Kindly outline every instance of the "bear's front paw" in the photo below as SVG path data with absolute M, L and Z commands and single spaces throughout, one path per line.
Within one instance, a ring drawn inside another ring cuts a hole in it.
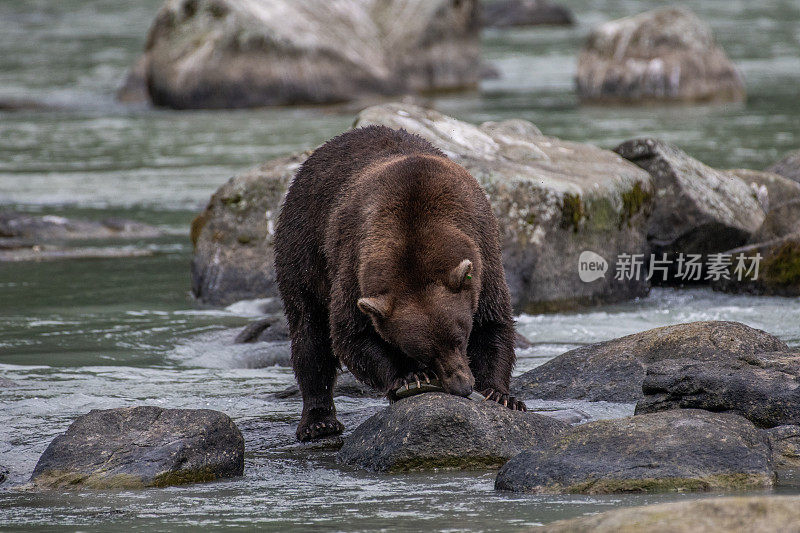
M 484 396 L 485 400 L 497 402 L 498 403 L 513 410 L 523 411 L 527 411 L 525 404 L 521 401 L 515 399 L 515 397 L 511 397 L 507 394 L 498 392 L 491 388 L 489 388 L 479 392 Z
M 296 434 L 298 441 L 305 442 L 311 440 L 315 440 L 330 436 L 338 435 L 343 432 L 344 426 L 337 420 L 335 415 L 331 414 L 323 418 L 315 417 L 303 417 L 298 427 Z

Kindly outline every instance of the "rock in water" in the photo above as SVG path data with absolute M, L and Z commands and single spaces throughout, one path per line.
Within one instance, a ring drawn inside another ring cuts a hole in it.
M 704 409 L 715 412 L 730 412 L 743 416 L 758 426 L 768 428 L 781 425 L 800 425 L 800 353 L 774 352 L 739 356 L 735 358 L 698 361 L 687 359 L 664 361 L 650 365 L 642 386 L 644 397 L 637 403 L 636 414 L 649 413 L 680 408 Z
M 770 443 L 767 436 L 742 417 L 696 410 L 677 410 L 613 420 L 604 420 L 573 427 L 549 441 L 541 442 L 513 458 L 501 468 L 496 479 L 495 489 L 531 493 L 592 493 L 710 490 L 736 490 L 771 487 L 773 483 Z
M 25 239 L 36 243 L 58 241 L 74 240 L 138 238 L 156 237 L 163 234 L 158 228 L 132 220 L 113 218 L 97 221 L 64 218 L 60 216 L 48 215 L 42 216 L 10 211 L 0 212 L 0 245 L 6 239 Z
M 692 158 L 678 148 L 657 139 L 643 138 L 627 141 L 615 148 L 616 152 L 649 172 L 654 181 L 656 201 L 647 229 L 648 238 L 656 254 L 666 253 L 707 254 L 725 251 L 745 244 L 751 235 L 756 232 L 764 221 L 765 214 L 751 187 L 737 176 L 713 169 Z
M 772 172 L 797 182 L 800 182 L 800 149 L 787 154 L 784 158 L 770 166 L 767 170 L 768 172 Z
M 783 237 L 730 250 L 725 253 L 735 258 L 742 254 L 745 262 L 748 267 L 754 263 L 758 262 L 758 276 L 754 280 L 752 275 L 739 277 L 735 272 L 731 272 L 728 279 L 720 279 L 713 284 L 714 289 L 726 292 L 765 295 L 772 295 L 793 297 L 800 296 L 800 231 Z M 785 205 L 787 211 L 778 210 L 779 213 L 796 212 L 797 205 Z
M 76 419 L 64 433 L 53 440 L 39 460 L 30 479 L 39 488 L 85 487 L 98 489 L 109 488 L 137 488 L 155 486 L 165 486 L 207 481 L 243 475 L 244 463 L 244 440 L 238 428 L 228 416 L 220 412 L 202 409 L 164 409 L 157 407 L 142 407 L 95 410 Z
M 604 342 L 581 347 L 558 356 L 540 366 L 512 379 L 511 392 L 522 399 L 533 398 L 552 400 L 575 399 L 591 401 L 634 402 L 643 397 L 642 386 L 647 366 L 660 361 L 675 359 L 712 360 L 723 361 L 760 353 L 789 350 L 786 344 L 766 332 L 735 322 L 709 321 L 662 327 Z
M 289 336 L 288 325 L 284 317 L 280 315 L 265 318 L 257 320 L 247 325 L 237 336 L 234 342 L 238 344 L 246 343 L 265 342 L 287 342 L 290 340 Z
M 225 108 L 341 102 L 368 95 L 451 89 L 477 86 L 480 76 L 479 31 L 479 0 L 340 0 L 333 2 L 325 0 L 167 0 L 151 26 L 145 51 L 146 80 L 152 103 L 175 108 Z
M 745 98 L 745 88 L 739 73 L 723 51 L 715 42 L 710 28 L 688 9 L 667 6 L 634 16 L 608 22 L 595 29 L 590 35 L 579 57 L 576 81 L 579 97 L 584 101 L 603 102 L 694 101 L 739 101 Z
M 537 414 L 510 410 L 492 402 L 478 402 L 442 393 L 431 392 L 414 396 L 398 401 L 358 426 L 346 439 L 337 457 L 342 462 L 374 471 L 402 471 L 444 468 L 457 469 L 498 467 L 524 449 L 552 438 L 569 426 L 562 422 Z
M 617 255 L 647 252 L 645 228 L 653 199 L 651 179 L 647 173 L 611 152 L 591 146 L 543 136 L 533 124 L 520 120 L 472 125 L 414 105 L 390 104 L 365 109 L 357 118 L 357 126 L 380 124 L 416 133 L 434 144 L 456 162 L 466 167 L 486 190 L 502 231 L 501 242 L 505 273 L 515 308 L 519 311 L 557 310 L 595 303 L 618 301 L 646 295 L 650 287 L 644 278 L 615 280 Z M 273 161 L 241 176 L 235 177 L 217 191 L 191 228 L 196 249 L 193 261 L 193 291 L 201 300 L 218 306 L 242 299 L 277 295 L 273 266 L 273 229 L 290 178 L 308 154 L 303 154 Z M 578 267 L 584 251 L 599 254 L 595 261 L 605 269 L 594 281 L 582 282 Z
M 483 9 L 483 26 L 502 28 L 518 26 L 551 25 L 574 25 L 574 17 L 571 11 L 565 7 L 548 0 L 499 0 L 486 3 Z
M 640 533 L 645 531 L 649 533 L 711 533 L 739 531 L 744 532 L 777 533 L 800 530 L 800 496 L 749 496 L 742 497 L 710 498 L 611 510 L 600 514 L 560 521 L 531 529 L 529 533 Z

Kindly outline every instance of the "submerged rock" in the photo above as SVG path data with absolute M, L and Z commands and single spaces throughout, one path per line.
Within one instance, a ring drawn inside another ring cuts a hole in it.
M 368 95 L 451 89 L 477 86 L 480 74 L 479 33 L 479 0 L 342 0 L 335 2 L 323 0 L 166 0 L 149 31 L 145 53 L 146 81 L 153 104 L 176 108 L 225 108 L 341 102 Z
M 24 240 L 36 243 L 79 239 L 83 240 L 121 238 L 147 238 L 160 236 L 162 233 L 158 228 L 132 220 L 117 218 L 109 218 L 99 221 L 80 220 L 51 215 L 42 216 L 10 211 L 0 212 L 0 245 L 5 239 Z
M 770 166 L 767 170 L 768 172 L 772 172 L 797 182 L 800 182 L 800 150 L 796 150 L 785 155 L 782 159 Z
M 228 416 L 220 412 L 203 409 L 169 409 L 147 406 L 142 407 L 95 410 L 76 419 L 64 433 L 53 440 L 38 461 L 31 478 L 36 487 L 49 489 L 71 487 L 81 487 L 97 489 L 112 488 L 137 488 L 155 486 L 165 486 L 207 481 L 243 475 L 244 463 L 244 440 L 238 428 Z
M 648 294 L 649 286 L 645 279 L 615 279 L 616 257 L 621 254 L 643 253 L 648 249 L 644 230 L 653 199 L 650 175 L 610 151 L 544 136 L 530 123 L 518 120 L 476 126 L 409 104 L 389 104 L 366 109 L 357 117 L 356 126 L 378 124 L 404 129 L 424 137 L 470 171 L 487 192 L 502 232 L 501 241 L 505 271 L 515 308 L 520 311 L 556 310 L 603 302 L 619 301 Z M 205 211 L 195 220 L 192 229 L 195 251 L 193 262 L 193 291 L 202 301 L 218 305 L 241 299 L 277 295 L 273 265 L 273 229 L 288 182 L 307 154 L 272 161 L 227 183 L 215 193 Z M 582 281 L 577 268 L 584 252 L 593 250 L 605 257 L 605 274 L 590 282 Z
M 367 420 L 346 438 L 338 456 L 339 461 L 374 471 L 430 470 L 440 468 L 461 469 L 498 467 L 521 451 L 539 442 L 551 439 L 569 426 L 554 419 L 533 413 L 513 411 L 495 403 L 474 401 L 442 393 L 425 393 L 398 401 Z
M 590 401 L 635 402 L 643 397 L 642 386 L 648 366 L 665 360 L 681 359 L 725 361 L 766 352 L 788 351 L 788 345 L 767 333 L 736 322 L 708 321 L 662 327 L 604 342 L 581 347 L 558 356 L 540 366 L 512 379 L 511 392 L 522 399 L 532 398 L 556 400 L 577 399 Z
M 657 139 L 643 138 L 628 141 L 615 148 L 616 152 L 649 172 L 654 181 L 656 201 L 648 223 L 647 234 L 654 253 L 659 254 L 707 254 L 723 252 L 745 244 L 764 222 L 765 214 L 751 187 L 735 175 L 711 168 L 692 158 L 678 148 Z
M 790 424 L 800 424 L 800 353 L 771 352 L 767 353 L 744 355 L 735 358 L 698 361 L 687 359 L 664 361 L 650 365 L 642 386 L 644 397 L 637 403 L 636 414 L 649 413 L 680 408 L 704 409 L 715 412 L 728 412 L 741 415 L 760 427 L 771 427 Z
M 255 321 L 247 325 L 237 336 L 234 342 L 238 344 L 244 343 L 267 342 L 282 342 L 289 341 L 289 332 L 287 323 L 283 316 L 272 316 Z
M 550 440 L 541 442 L 513 458 L 500 469 L 496 479 L 495 489 L 519 492 L 542 493 L 591 493 L 720 490 L 736 490 L 771 487 L 773 483 L 770 445 L 767 436 L 746 419 L 735 415 L 714 413 L 698 410 L 677 410 L 613 420 L 604 420 L 573 427 Z
M 733 257 L 743 256 L 747 265 L 758 264 L 758 278 L 753 279 L 754 275 L 742 276 L 742 280 L 733 272 L 729 272 L 729 279 L 722 278 L 713 284 L 714 289 L 726 292 L 762 295 L 770 295 L 796 297 L 800 295 L 800 231 L 784 237 L 731 250 L 725 253 Z
M 484 26 L 502 28 L 517 26 L 552 25 L 574 25 L 574 16 L 569 9 L 549 0 L 498 0 L 485 3 L 482 18 Z
M 716 43 L 709 27 L 687 8 L 665 7 L 602 24 L 591 33 L 579 56 L 576 81 L 579 97 L 584 101 L 606 102 L 690 101 L 694 102 L 717 101 L 739 101 L 745 98 L 745 87 L 738 72 L 723 50 Z
M 531 529 L 531 533 L 632 533 L 636 532 L 661 533 L 716 533 L 724 531 L 743 531 L 765 533 L 780 533 L 800 530 L 800 496 L 741 496 L 739 497 L 709 498 L 618 509 L 583 517 L 559 521 Z

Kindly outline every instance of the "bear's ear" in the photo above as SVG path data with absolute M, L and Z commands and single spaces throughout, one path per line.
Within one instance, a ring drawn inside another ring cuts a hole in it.
M 459 265 L 452 270 L 449 275 L 449 285 L 455 290 L 462 290 L 468 282 L 472 279 L 473 269 L 473 264 L 469 259 L 464 259 L 459 264 Z
M 383 319 L 387 318 L 390 312 L 388 297 L 384 296 L 380 296 L 376 297 L 362 297 L 356 302 L 360 311 L 369 316 L 376 318 Z

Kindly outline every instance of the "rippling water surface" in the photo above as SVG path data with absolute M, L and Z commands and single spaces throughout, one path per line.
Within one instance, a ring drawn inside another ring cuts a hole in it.
M 295 446 L 292 435 L 301 407 L 298 400 L 275 400 L 271 395 L 292 383 L 291 371 L 284 367 L 253 368 L 263 356 L 259 347 L 231 344 L 237 330 L 258 314 L 258 305 L 245 303 L 223 309 L 203 308 L 190 298 L 188 223 L 214 190 L 230 176 L 268 158 L 313 146 L 349 126 L 355 110 L 348 107 L 229 111 L 176 112 L 116 104 L 113 93 L 141 49 L 148 26 L 160 2 L 152 0 L 6 0 L 0 3 L 0 101 L 36 102 L 48 108 L 0 113 L 0 208 L 95 219 L 118 215 L 159 225 L 167 236 L 120 244 L 153 251 L 152 257 L 0 265 L 0 374 L 18 385 L 0 390 L 0 464 L 10 469 L 10 480 L 0 486 L 0 525 L 36 529 L 65 524 L 84 530 L 107 529 L 114 524 L 140 530 L 230 526 L 264 526 L 289 530 L 449 530 L 516 531 L 526 526 L 613 507 L 686 498 L 694 495 L 522 496 L 493 492 L 494 472 L 373 475 L 335 465 L 332 453 Z M 755 2 L 712 0 L 683 2 L 707 20 L 748 81 L 747 104 L 709 107 L 651 107 L 634 109 L 579 107 L 572 91 L 576 52 L 590 26 L 662 4 L 643 0 L 565 0 L 580 20 L 577 28 L 487 31 L 485 56 L 501 70 L 502 78 L 485 82 L 480 92 L 435 98 L 429 103 L 448 114 L 474 122 L 516 117 L 532 120 L 547 134 L 609 147 L 632 136 L 655 135 L 675 143 L 714 166 L 762 168 L 800 144 L 800 1 Z M 235 418 L 247 440 L 246 478 L 188 487 L 127 492 L 60 492 L 39 494 L 19 491 L 48 442 L 87 410 L 142 404 L 220 409 Z M 570 348 L 663 325 L 696 320 L 736 320 L 774 333 L 793 346 L 800 346 L 800 300 L 722 295 L 706 289 L 656 289 L 647 299 L 575 313 L 518 317 L 519 328 L 535 345 L 521 353 L 517 372 L 525 371 Z M 384 403 L 378 400 L 339 398 L 337 404 L 349 428 Z M 630 414 L 631 405 L 572 404 L 595 417 Z

